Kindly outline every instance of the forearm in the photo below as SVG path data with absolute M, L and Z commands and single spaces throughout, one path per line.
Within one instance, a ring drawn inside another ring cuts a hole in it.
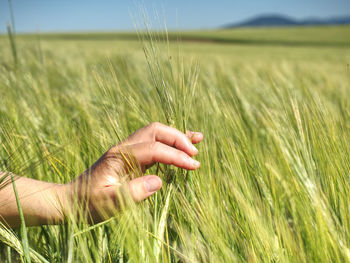
M 31 226 L 49 224 L 56 224 L 61 223 L 64 219 L 64 209 L 67 205 L 67 197 L 66 199 L 67 186 L 65 185 L 50 183 L 22 177 L 14 176 L 16 186 L 26 225 Z M 12 228 L 19 227 L 21 223 L 15 195 L 10 175 L 6 179 L 7 183 L 0 186 L 0 221 Z M 5 174 L 0 173 L 1 176 Z

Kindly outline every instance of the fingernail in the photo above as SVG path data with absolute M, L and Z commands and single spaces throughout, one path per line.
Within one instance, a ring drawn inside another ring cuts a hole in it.
M 193 167 L 198 168 L 200 166 L 200 162 L 196 160 L 192 159 L 191 158 L 191 163 Z
M 198 136 L 202 136 L 203 137 L 204 136 L 203 133 L 199 132 L 196 132 L 197 137 Z
M 162 182 L 160 178 L 153 176 L 151 177 L 146 177 L 144 180 L 144 185 L 147 192 L 154 192 L 160 189 L 162 185 Z

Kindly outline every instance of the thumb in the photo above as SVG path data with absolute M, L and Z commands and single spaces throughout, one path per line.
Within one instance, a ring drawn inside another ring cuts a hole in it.
M 137 178 L 132 180 L 128 183 L 131 196 L 136 202 L 139 201 L 146 199 L 157 191 L 162 187 L 162 181 L 158 176 L 152 175 L 147 175 L 149 176 L 145 176 Z

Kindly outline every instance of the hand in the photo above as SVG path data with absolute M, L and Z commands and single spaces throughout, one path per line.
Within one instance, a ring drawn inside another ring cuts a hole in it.
M 155 122 L 136 131 L 125 140 L 109 149 L 101 158 L 69 185 L 72 200 L 78 199 L 77 206 L 87 204 L 90 220 L 94 222 L 100 221 L 113 215 L 120 205 L 120 196 L 130 195 L 134 201 L 140 201 L 146 199 L 157 191 L 162 187 L 162 181 L 157 175 L 151 175 L 136 177 L 143 174 L 147 168 L 151 167 L 155 163 L 160 163 L 174 165 L 181 168 L 192 170 L 199 168 L 200 162 L 190 158 L 198 153 L 198 151 L 193 144 L 200 142 L 203 138 L 202 134 L 198 132 L 187 132 L 187 135 L 174 128 Z

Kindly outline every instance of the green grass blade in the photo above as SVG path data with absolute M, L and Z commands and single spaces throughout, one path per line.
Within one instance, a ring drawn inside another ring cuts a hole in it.
M 28 238 L 26 228 L 25 221 L 22 209 L 19 198 L 15 182 L 13 174 L 11 174 L 12 183 L 14 192 L 16 199 L 17 206 L 21 222 L 20 230 L 22 242 L 24 256 L 25 262 L 30 263 L 31 261 L 29 246 L 28 242 Z
M 12 53 L 15 66 L 16 66 L 18 62 L 17 51 L 14 35 L 12 31 L 11 26 L 8 22 L 7 24 L 7 30 L 10 43 Z

